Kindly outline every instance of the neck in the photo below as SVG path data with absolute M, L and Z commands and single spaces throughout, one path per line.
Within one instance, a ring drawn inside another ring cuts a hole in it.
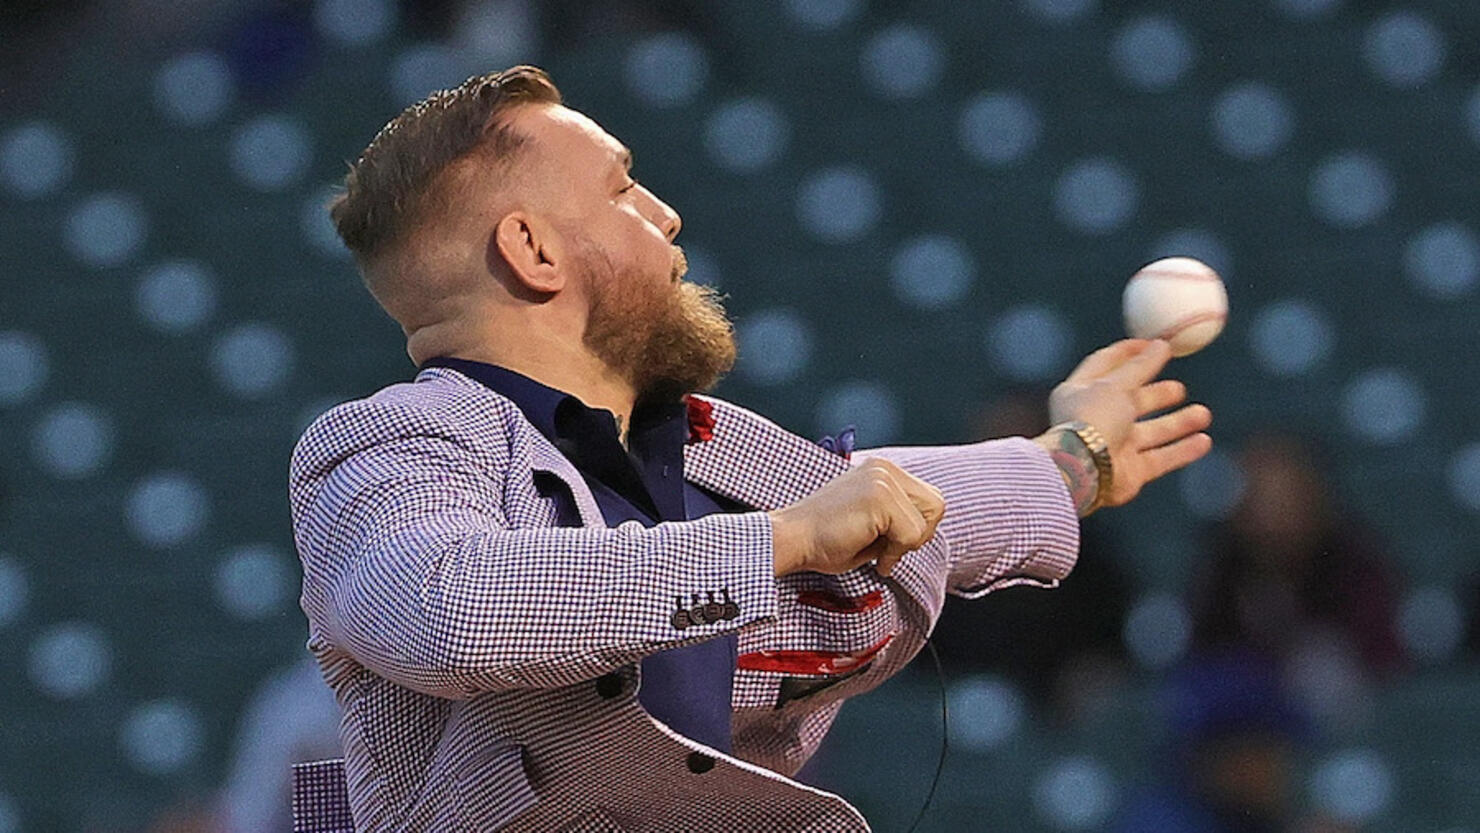
M 579 339 L 557 339 L 537 332 L 507 333 L 504 338 L 457 339 L 436 337 L 438 333 L 421 330 L 414 334 L 408 343 L 408 352 L 417 364 L 441 356 L 485 362 L 519 373 L 540 383 L 574 396 L 590 407 L 609 411 L 616 417 L 619 435 L 625 441 L 635 403 L 636 395 L 631 383 L 587 350 Z

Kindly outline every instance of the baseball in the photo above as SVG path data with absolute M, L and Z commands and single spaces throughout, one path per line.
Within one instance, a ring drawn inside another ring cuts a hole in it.
M 1214 340 L 1224 328 L 1227 312 L 1227 294 L 1221 279 L 1212 268 L 1198 260 L 1186 257 L 1169 257 L 1152 262 L 1135 273 L 1126 285 L 1123 296 L 1123 313 L 1127 333 L 1136 338 L 1169 340 L 1174 357 L 1187 356 L 1201 349 Z

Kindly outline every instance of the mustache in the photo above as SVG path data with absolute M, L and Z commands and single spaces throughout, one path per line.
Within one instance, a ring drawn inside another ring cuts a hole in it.
M 674 252 L 672 274 L 673 280 L 677 281 L 682 279 L 688 273 L 688 264 L 686 256 L 681 247 L 674 246 Z

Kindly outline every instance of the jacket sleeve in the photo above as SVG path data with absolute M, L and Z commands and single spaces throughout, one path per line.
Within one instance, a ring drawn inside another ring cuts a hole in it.
M 898 447 L 859 451 L 854 460 L 875 456 L 886 458 L 940 489 L 945 495 L 947 511 L 936 533 L 948 543 L 947 591 L 971 599 L 1014 584 L 1030 584 L 1053 587 L 1070 572 L 1078 556 L 1079 520 L 1059 470 L 1045 450 L 1025 438 L 1008 438 L 965 445 L 937 447 Z
M 423 693 L 457 699 L 496 689 L 555 687 L 589 679 L 653 653 L 775 618 L 777 606 L 770 521 L 763 513 L 722 515 L 646 528 L 634 522 L 614 528 L 510 528 L 504 509 L 504 485 L 455 434 L 408 430 L 352 444 L 315 425 L 298 446 L 291 473 L 295 536 L 304 568 L 303 606 L 316 633 L 379 675 Z M 740 610 L 737 619 L 677 629 L 672 621 L 676 600 L 727 588 Z

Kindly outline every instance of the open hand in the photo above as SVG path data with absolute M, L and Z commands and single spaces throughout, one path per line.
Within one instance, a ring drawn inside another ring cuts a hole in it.
M 1200 459 L 1211 449 L 1212 440 L 1204 431 L 1212 422 L 1212 413 L 1205 405 L 1193 404 L 1151 417 L 1186 401 L 1186 385 L 1176 380 L 1155 380 L 1171 358 L 1171 346 L 1163 340 L 1123 339 L 1091 354 L 1050 394 L 1049 407 L 1052 423 L 1081 420 L 1097 428 L 1107 443 L 1115 475 L 1107 494 L 1100 495 L 1101 505 L 1117 506 L 1131 501 L 1147 483 Z

